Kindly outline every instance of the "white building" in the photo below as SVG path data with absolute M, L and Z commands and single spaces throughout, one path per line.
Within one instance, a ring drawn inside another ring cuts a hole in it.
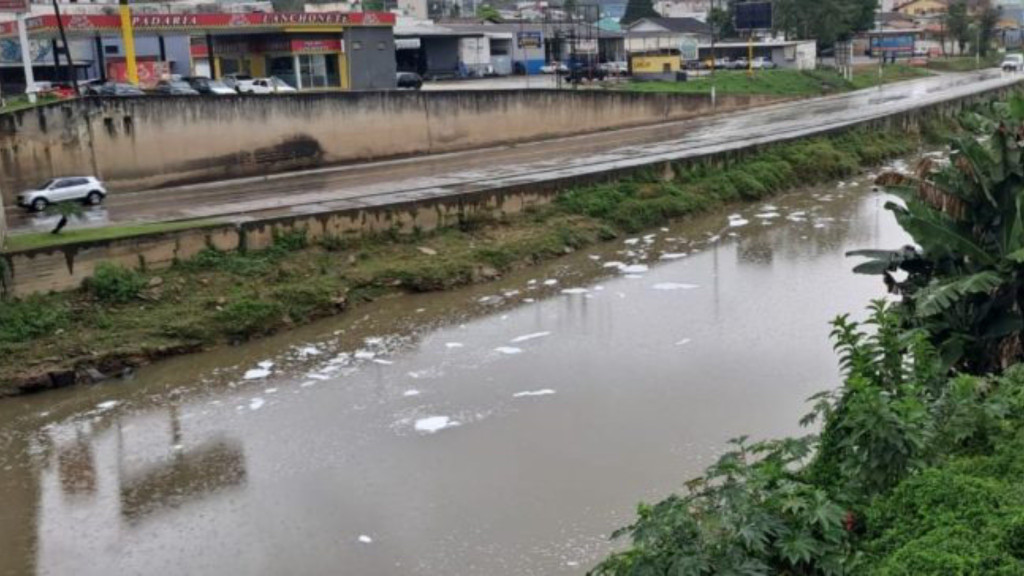
M 711 0 L 659 0 L 654 3 L 655 10 L 665 18 L 692 18 L 705 23 L 708 14 L 712 6 Z

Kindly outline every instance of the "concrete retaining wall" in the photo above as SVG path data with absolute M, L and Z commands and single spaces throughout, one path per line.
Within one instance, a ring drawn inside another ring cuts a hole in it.
M 398 92 L 331 93 L 213 98 L 172 98 L 86 99 L 0 115 L 0 187 L 8 204 L 18 191 L 59 175 L 96 174 L 114 190 L 126 191 L 358 161 L 476 148 L 707 115 L 712 109 L 707 96 L 593 91 L 526 90 L 520 91 Z M 718 99 L 716 110 L 727 111 L 778 100 L 763 96 L 731 96 Z

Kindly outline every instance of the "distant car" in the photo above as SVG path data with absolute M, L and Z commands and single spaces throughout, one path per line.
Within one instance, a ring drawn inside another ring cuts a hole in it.
M 1024 70 L 1024 55 L 1020 54 L 1009 54 L 1005 56 L 1001 66 L 1001 70 L 1008 72 L 1019 72 Z
M 423 82 L 422 78 L 418 74 L 411 72 L 398 72 L 396 75 L 396 86 L 400 89 L 406 89 L 417 90 L 421 89 Z
M 628 63 L 617 61 L 606 62 L 599 65 L 599 68 L 609 75 L 623 75 L 628 74 Z
M 133 84 L 123 83 L 115 83 L 111 82 L 100 85 L 94 88 L 93 94 L 103 97 L 126 97 L 145 96 L 145 92 Z
M 753 61 L 752 65 L 754 69 L 776 69 L 777 65 L 770 59 L 765 58 L 761 57 L 755 57 Z
M 920 48 L 915 48 L 913 51 L 913 57 L 929 57 L 929 49 L 922 47 Z
M 17 197 L 18 205 L 33 211 L 40 212 L 46 209 L 49 205 L 69 201 L 82 201 L 91 205 L 99 205 L 107 195 L 107 191 L 103 183 L 95 177 L 65 177 L 52 179 L 36 189 L 23 191 Z
M 572 67 L 566 76 L 567 80 L 572 83 L 580 83 L 586 81 L 603 81 L 607 75 L 605 71 L 601 67 L 585 64 Z
M 234 90 L 223 82 L 218 80 L 213 80 L 206 77 L 190 77 L 182 79 L 188 82 L 191 87 L 199 93 L 203 95 L 213 95 L 217 96 L 234 95 L 238 93 Z
M 565 74 L 570 71 L 566 65 L 559 62 L 552 62 L 541 66 L 540 71 L 545 74 Z
M 229 74 L 222 77 L 222 82 L 231 89 L 236 90 L 239 83 L 253 80 L 252 76 L 244 74 Z
M 265 94 L 294 93 L 298 91 L 296 89 L 277 77 L 270 77 L 268 78 L 257 78 L 250 80 L 240 80 L 237 85 L 236 88 L 239 93 L 252 94 Z
M 164 95 L 187 96 L 196 96 L 200 93 L 192 87 L 189 83 L 180 80 L 176 81 L 164 80 L 158 83 L 154 89 L 154 93 Z

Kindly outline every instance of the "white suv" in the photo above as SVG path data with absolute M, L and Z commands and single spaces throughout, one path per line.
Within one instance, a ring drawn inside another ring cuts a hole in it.
M 36 211 L 43 211 L 51 204 L 69 201 L 82 201 L 91 205 L 99 205 L 107 195 L 107 190 L 101 181 L 94 177 L 63 177 L 48 181 L 37 189 L 24 191 L 18 195 L 17 202 L 20 206 Z

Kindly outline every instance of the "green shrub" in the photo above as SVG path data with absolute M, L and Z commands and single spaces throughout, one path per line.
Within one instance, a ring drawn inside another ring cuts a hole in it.
M 287 315 L 294 320 L 306 321 L 312 318 L 321 316 L 334 308 L 333 300 L 338 290 L 323 282 L 307 282 L 302 284 L 293 284 L 280 287 L 274 293 L 274 297 L 280 304 Z
M 284 309 L 279 303 L 247 298 L 242 298 L 229 303 L 216 313 L 215 320 L 223 332 L 232 337 L 247 338 L 257 335 L 270 333 L 281 324 L 284 313 Z
M 284 231 L 275 231 L 273 234 L 273 247 L 285 251 L 297 251 L 308 247 L 308 237 L 306 228 L 299 228 L 294 230 Z
M 70 313 L 65 303 L 52 298 L 48 298 L 41 296 L 33 296 L 23 300 L 0 301 L 0 342 L 11 343 L 25 342 L 51 334 L 56 330 L 68 326 L 70 319 Z
M 86 289 L 94 295 L 99 300 L 110 303 L 125 303 L 137 298 L 146 285 L 146 278 L 137 271 L 106 262 L 102 262 L 97 266 L 92 277 L 85 283 Z

